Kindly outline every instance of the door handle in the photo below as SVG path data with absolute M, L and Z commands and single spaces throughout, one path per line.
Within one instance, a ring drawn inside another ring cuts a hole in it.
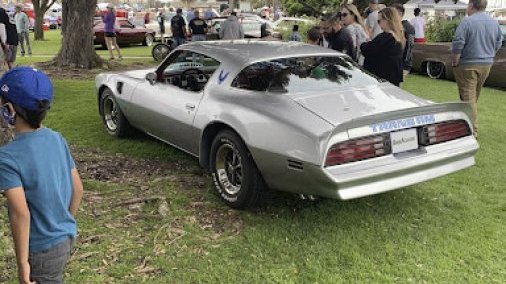
M 193 111 L 195 109 L 195 105 L 193 104 L 187 103 L 186 105 L 186 109 L 190 111 Z

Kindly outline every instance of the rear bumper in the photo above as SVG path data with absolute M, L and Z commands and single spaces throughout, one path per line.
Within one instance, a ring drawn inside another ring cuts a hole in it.
M 269 186 L 274 189 L 290 192 L 307 194 L 329 198 L 347 200 L 382 193 L 426 181 L 470 167 L 475 164 L 474 155 L 480 147 L 472 135 L 464 138 L 435 145 L 420 148 L 412 151 L 341 165 L 325 168 L 314 164 L 302 163 L 299 169 L 294 169 L 286 166 L 283 156 L 276 159 L 269 159 L 268 167 L 263 168 L 262 175 Z M 272 152 L 267 156 L 272 157 Z
M 319 195 L 345 200 L 372 195 L 412 185 L 439 177 L 473 166 L 475 162 L 474 155 L 480 147 L 474 137 L 470 136 L 464 138 L 444 143 L 421 148 L 411 151 L 383 157 L 368 161 L 367 160 L 346 165 L 340 165 L 321 169 L 334 186 L 328 187 Z

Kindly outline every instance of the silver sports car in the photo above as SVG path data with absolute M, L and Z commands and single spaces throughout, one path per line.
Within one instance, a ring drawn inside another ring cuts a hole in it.
M 451 103 L 437 104 L 415 96 L 367 73 L 358 67 L 346 56 L 329 49 L 293 42 L 243 41 L 196 42 L 178 47 L 155 69 L 100 74 L 96 77 L 99 111 L 107 132 L 118 137 L 126 136 L 133 127 L 199 158 L 201 166 L 211 171 L 218 194 L 231 207 L 242 208 L 254 205 L 261 197 L 266 188 L 298 193 L 304 196 L 318 196 L 345 200 L 380 193 L 436 178 L 475 165 L 474 153 L 480 148 L 472 133 L 470 108 L 465 103 Z

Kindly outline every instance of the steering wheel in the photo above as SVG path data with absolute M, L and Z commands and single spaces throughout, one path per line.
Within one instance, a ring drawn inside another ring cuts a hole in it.
M 181 85 L 184 80 L 186 80 L 186 86 L 180 86 L 183 87 L 189 87 L 191 90 L 196 91 L 200 90 L 201 86 L 201 84 L 205 84 L 208 80 L 209 78 L 210 77 L 201 70 L 196 68 L 190 68 L 185 70 L 181 73 Z

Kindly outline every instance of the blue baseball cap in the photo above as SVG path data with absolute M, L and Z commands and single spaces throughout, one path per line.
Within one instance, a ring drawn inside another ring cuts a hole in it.
M 35 111 L 41 111 L 45 109 L 40 109 L 39 102 L 45 100 L 51 102 L 53 97 L 53 88 L 52 83 L 48 76 L 36 69 L 29 67 L 15 67 L 4 74 L 0 80 L 0 96 L 20 107 L 24 109 Z

